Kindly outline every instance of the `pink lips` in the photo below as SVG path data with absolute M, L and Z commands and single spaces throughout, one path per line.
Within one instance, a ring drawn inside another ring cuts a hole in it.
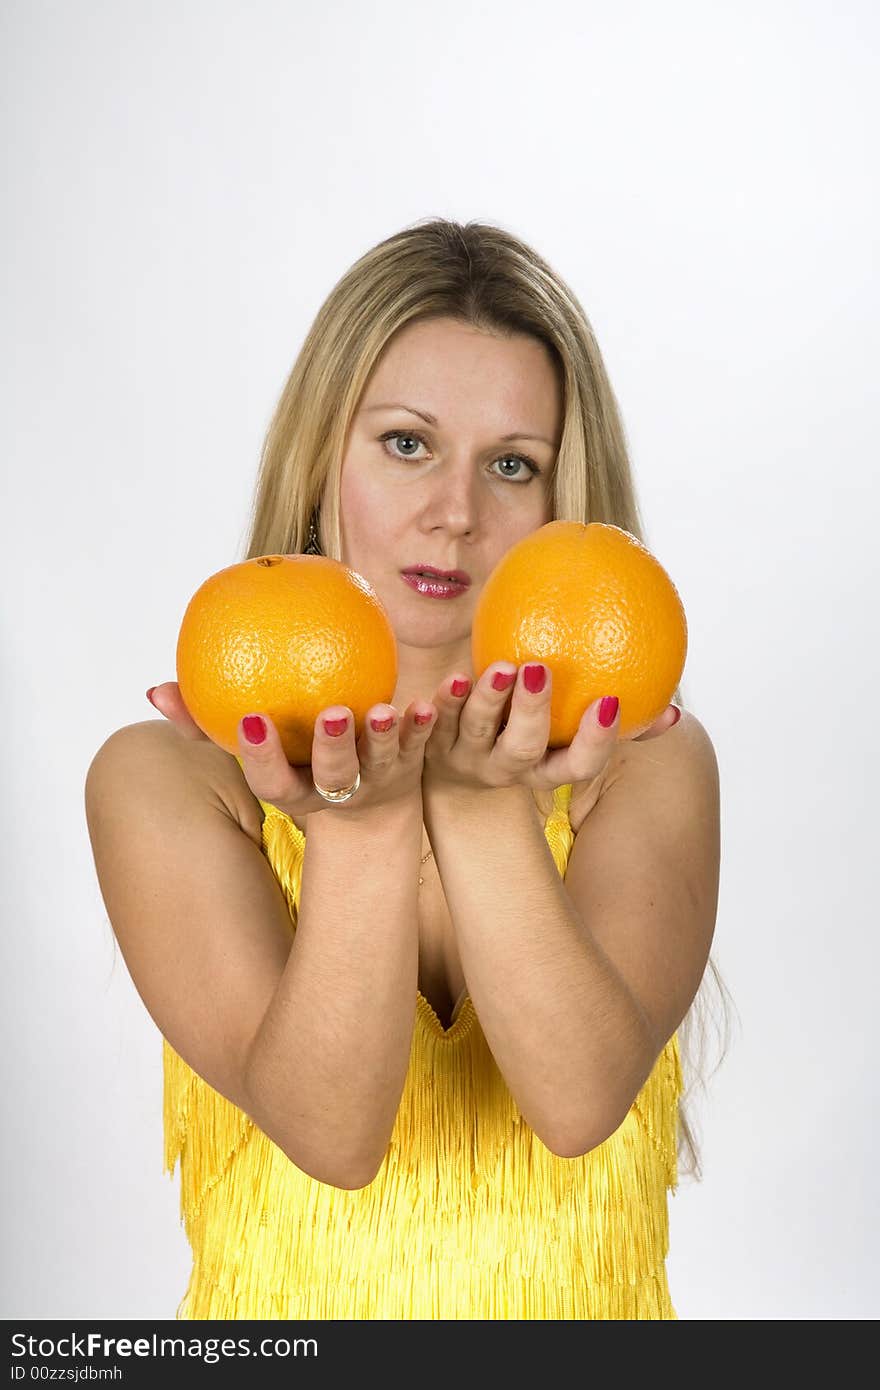
M 423 595 L 438 598 L 452 598 L 465 592 L 471 583 L 470 575 L 461 570 L 441 570 L 429 565 L 419 565 L 401 572 L 402 579 L 412 588 Z
M 468 573 L 462 570 L 442 570 L 428 564 L 424 565 L 416 565 L 409 567 L 402 572 L 405 575 L 421 574 L 433 578 L 453 581 L 465 587 L 471 583 L 471 579 Z

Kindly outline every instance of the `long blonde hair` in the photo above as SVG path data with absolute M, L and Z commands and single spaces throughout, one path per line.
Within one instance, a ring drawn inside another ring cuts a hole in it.
M 317 522 L 322 553 L 342 559 L 339 501 L 341 469 L 351 423 L 371 373 L 394 333 L 415 320 L 450 317 L 485 333 L 527 335 L 543 343 L 561 377 L 564 405 L 563 432 L 552 479 L 554 516 L 560 519 L 614 523 L 648 544 L 638 505 L 621 414 L 589 320 L 573 291 L 532 248 L 500 227 L 427 218 L 380 242 L 357 260 L 332 289 L 317 314 L 281 392 L 263 443 L 244 557 L 304 551 L 313 517 Z M 685 1085 L 679 1112 L 679 1172 L 701 1177 L 698 1142 L 684 1110 L 694 1086 L 705 1086 L 704 1066 L 710 1027 L 714 1023 L 722 1043 L 716 1070 L 728 1049 L 730 995 L 711 955 L 699 991 L 678 1031 Z M 716 1020 L 707 1005 L 706 990 L 713 982 L 722 1009 Z M 672 700 L 683 706 L 681 685 Z

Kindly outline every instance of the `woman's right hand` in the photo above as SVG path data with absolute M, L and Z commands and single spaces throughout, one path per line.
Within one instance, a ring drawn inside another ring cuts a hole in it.
M 420 793 L 424 751 L 437 717 L 436 705 L 424 700 L 413 700 L 401 715 L 391 704 L 377 704 L 368 711 L 360 738 L 355 739 L 355 718 L 350 708 L 341 705 L 324 708 L 314 723 L 311 764 L 304 767 L 291 765 L 284 754 L 277 728 L 266 714 L 261 714 L 266 738 L 254 745 L 245 737 L 242 721 L 238 726 L 239 751 L 246 780 L 254 795 L 297 820 L 314 812 L 328 810 L 351 814 Z M 166 682 L 151 689 L 151 703 L 189 739 L 208 739 L 186 709 L 177 682 Z M 326 801 L 315 789 L 315 783 L 326 790 L 337 790 L 353 784 L 360 773 L 360 788 L 349 801 L 337 804 Z

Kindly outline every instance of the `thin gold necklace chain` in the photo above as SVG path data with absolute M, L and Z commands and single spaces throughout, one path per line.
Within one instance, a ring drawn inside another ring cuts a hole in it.
M 430 857 L 431 859 L 433 852 L 430 848 L 427 853 L 421 857 L 421 865 L 425 864 Z M 418 881 L 421 886 L 424 882 L 424 879 L 420 873 Z

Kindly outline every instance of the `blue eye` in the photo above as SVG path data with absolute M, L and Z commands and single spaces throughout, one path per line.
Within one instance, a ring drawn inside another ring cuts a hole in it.
M 495 475 L 519 483 L 528 483 L 532 477 L 541 473 L 535 461 L 524 455 L 510 454 L 500 456 L 494 460 L 492 464 L 514 464 L 519 465 L 516 472 L 501 472 Z M 421 434 L 411 430 L 404 431 L 394 430 L 380 436 L 380 441 L 384 444 L 399 440 L 413 440 L 427 449 L 427 443 Z M 390 456 L 401 461 L 409 459 L 422 462 L 411 453 L 400 454 L 386 449 Z

